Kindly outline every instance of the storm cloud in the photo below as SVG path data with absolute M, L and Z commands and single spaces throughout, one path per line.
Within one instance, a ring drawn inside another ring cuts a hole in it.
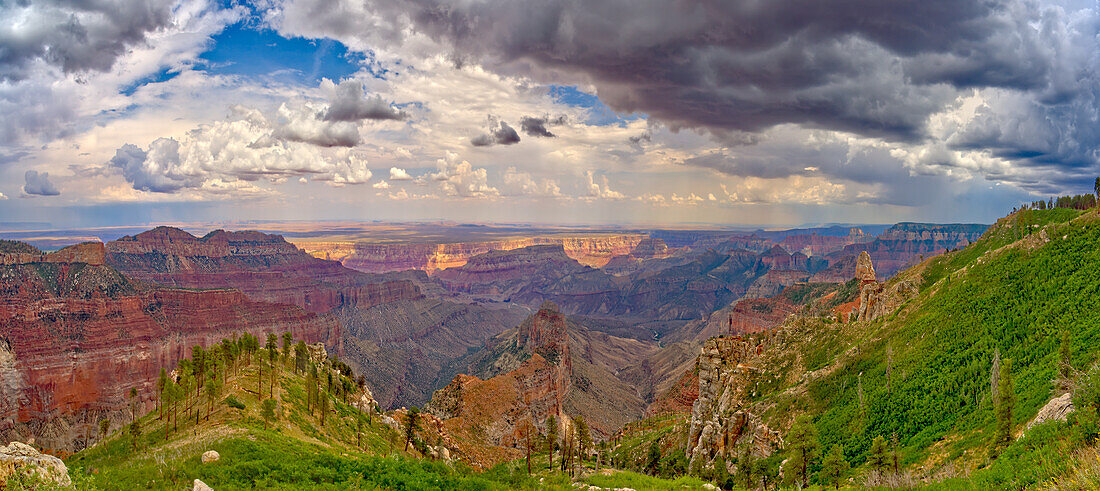
M 22 191 L 28 195 L 51 196 L 56 196 L 61 193 L 56 186 L 49 180 L 49 176 L 47 172 L 40 173 L 34 170 L 28 170 L 25 174 L 25 184 Z
M 527 136 L 553 138 L 555 135 L 547 129 L 548 124 L 562 124 L 562 118 L 551 121 L 549 117 L 536 117 L 526 116 L 521 119 L 520 124 L 521 128 Z
M 385 101 L 378 94 L 373 97 L 364 96 L 362 82 L 350 79 L 331 87 L 332 95 L 330 105 L 319 117 L 325 121 L 333 121 L 352 122 L 364 120 L 401 120 L 405 118 L 405 114 Z
M 106 0 L 90 2 L 24 2 L 18 1 L 0 3 L 0 80 L 20 80 L 26 77 L 28 67 L 38 59 L 69 73 L 88 71 L 108 71 L 128 47 L 144 42 L 147 34 L 170 24 L 172 0 Z
M 496 122 L 490 117 L 490 129 L 489 133 L 476 136 L 471 139 L 471 144 L 476 147 L 483 147 L 495 145 L 511 145 L 519 142 L 520 138 L 515 129 L 503 121 Z

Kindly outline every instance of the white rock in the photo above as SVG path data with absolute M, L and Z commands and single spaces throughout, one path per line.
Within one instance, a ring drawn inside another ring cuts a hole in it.
M 29 445 L 19 442 L 12 442 L 7 446 L 0 446 L 0 481 L 13 471 L 26 467 L 31 468 L 41 477 L 54 482 L 63 486 L 71 486 L 71 480 L 68 474 L 68 469 L 61 459 L 50 455 L 43 454 Z
M 220 454 L 216 451 L 211 450 L 203 453 L 201 458 L 202 463 L 206 463 L 217 462 L 220 458 Z
M 1057 420 L 1065 421 L 1069 415 L 1075 411 L 1075 407 L 1072 401 L 1072 396 L 1069 392 L 1058 397 L 1052 399 L 1040 409 L 1035 417 L 1025 428 L 1029 429 L 1032 427 L 1048 421 Z
M 193 482 L 193 491 L 213 491 L 213 489 L 202 481 L 196 478 Z

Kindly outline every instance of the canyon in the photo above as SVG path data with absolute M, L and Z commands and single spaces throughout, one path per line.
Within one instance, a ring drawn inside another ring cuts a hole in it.
M 480 439 L 490 445 L 518 448 L 525 424 L 531 424 L 544 433 L 547 418 L 553 415 L 560 424 L 568 425 L 567 418 L 583 416 L 595 436 L 605 438 L 626 423 L 641 418 L 646 407 L 636 388 L 615 375 L 640 359 L 659 350 L 656 343 L 618 337 L 590 330 L 566 317 L 553 303 L 547 302 L 517 327 L 500 334 L 487 342 L 486 349 L 463 360 L 464 368 L 449 384 L 435 392 L 426 409 L 441 419 L 451 434 Z
M 161 366 L 170 366 L 196 344 L 205 345 L 242 333 L 291 332 L 295 338 L 320 343 L 363 376 L 382 408 L 428 404 L 453 433 L 462 438 L 460 427 L 472 424 L 503 448 L 514 445 L 517 418 L 534 410 L 533 423 L 541 429 L 546 415 L 583 415 L 597 435 L 607 436 L 644 415 L 688 411 L 703 394 L 697 354 L 711 336 L 763 334 L 809 307 L 867 321 L 884 315 L 914 294 L 914 282 L 877 283 L 875 276 L 854 287 L 846 286 L 852 277 L 866 274 L 865 262 L 874 261 L 880 281 L 901 266 L 975 240 L 982 227 L 898 224 L 873 239 L 853 229 L 848 235 L 700 233 L 609 234 L 584 238 L 536 237 L 519 241 L 482 241 L 475 247 L 449 249 L 439 244 L 389 244 L 361 267 L 385 272 L 368 273 L 347 267 L 354 256 L 303 250 L 276 234 L 216 230 L 199 237 L 172 227 L 159 227 L 109 242 L 79 244 L 50 253 L 19 242 L 0 241 L 0 266 L 4 280 L 0 294 L 0 433 L 15 440 L 31 436 L 48 448 L 71 452 L 87 444 L 92 425 L 104 417 L 117 426 L 126 422 L 129 388 L 139 389 L 138 407 L 148 410 L 155 402 L 154 378 Z M 501 389 L 520 398 L 497 406 L 478 406 L 474 399 Z
M 628 255 L 648 237 L 640 234 L 594 234 L 590 236 L 573 237 L 565 236 L 527 237 L 490 241 L 458 243 L 379 243 L 357 242 L 328 242 L 321 240 L 298 240 L 294 244 L 315 257 L 338 261 L 346 267 L 361 271 L 375 273 L 410 270 L 420 270 L 430 273 L 464 265 L 472 257 L 492 251 L 504 251 L 537 245 L 560 245 L 569 257 L 585 265 L 599 267 L 605 265 L 615 256 Z
M 258 336 L 290 332 L 296 339 L 324 343 L 328 349 L 339 350 L 340 326 L 334 319 L 290 305 L 255 301 L 235 290 L 191 291 L 143 285 L 104 265 L 106 253 L 102 243 L 91 243 L 47 254 L 38 252 L 16 258 L 1 252 L 4 263 L 0 268 L 0 362 L 0 437 L 18 441 L 33 437 L 39 445 L 56 451 L 71 452 L 83 448 L 97 431 L 99 420 L 109 419 L 116 428 L 128 421 L 131 402 L 143 411 L 151 409 L 156 401 L 155 381 L 162 368 L 173 369 L 175 362 L 189 354 L 192 346 L 213 344 L 248 332 Z M 137 388 L 138 400 L 130 402 L 125 394 Z

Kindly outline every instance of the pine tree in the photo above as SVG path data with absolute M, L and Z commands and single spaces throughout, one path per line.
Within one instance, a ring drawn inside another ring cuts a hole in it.
M 409 446 L 412 444 L 415 438 L 416 432 L 420 430 L 420 412 L 419 408 L 414 406 L 407 411 L 406 418 L 405 436 L 406 440 L 405 451 L 408 451 Z
M 554 415 L 550 415 L 546 421 L 547 429 L 547 448 L 549 455 L 549 467 L 551 471 L 553 468 L 553 457 L 558 444 L 558 426 L 557 421 Z
M 1094 185 L 1094 192 L 1099 201 L 1100 199 L 1100 177 L 1097 177 L 1095 182 Z
M 290 360 L 291 351 L 293 344 L 292 340 L 292 336 L 290 332 L 285 332 L 282 336 L 282 352 L 283 360 L 286 361 Z
M 800 415 L 796 419 L 788 435 L 788 447 L 792 453 L 792 458 L 798 458 L 797 476 L 800 480 L 803 487 L 808 486 L 808 467 L 814 456 L 818 446 L 817 431 L 810 417 L 806 415 Z
M 162 366 L 157 383 L 157 397 L 158 405 L 157 403 L 158 419 L 163 420 L 163 413 L 165 386 L 166 388 L 168 379 L 166 369 Z
M 141 445 L 141 427 L 139 422 L 133 421 L 129 426 L 129 434 L 131 439 L 132 449 L 137 450 Z
M 740 480 L 743 482 L 746 489 L 753 489 L 754 487 L 753 483 L 754 473 L 756 470 L 756 466 L 753 457 L 751 446 L 746 446 L 742 451 L 737 461 L 737 469 Z
M 890 467 L 890 459 L 884 437 L 878 436 L 873 439 L 867 459 L 868 466 L 873 470 L 877 472 L 884 472 Z
M 136 410 L 135 399 L 137 395 L 137 391 L 136 387 L 132 387 L 129 392 L 128 396 L 129 396 L 130 403 L 132 416 L 131 421 L 136 421 Z
M 730 477 L 728 470 L 727 464 L 723 456 L 720 454 L 715 459 L 713 464 L 714 466 L 713 479 L 719 488 L 724 490 L 731 488 Z
M 586 422 L 582 416 L 578 416 L 573 420 L 577 430 L 577 441 L 578 457 L 581 463 L 585 462 L 585 457 L 592 444 L 591 439 L 590 430 Z
M 262 416 L 264 420 L 264 428 L 266 431 L 268 424 L 269 424 L 275 421 L 276 417 L 275 408 L 276 410 L 276 401 L 272 399 L 265 399 L 262 403 Z
M 270 364 L 269 370 L 270 376 L 269 392 L 272 398 L 275 397 L 274 390 L 274 386 L 276 373 L 278 353 L 277 338 L 273 333 L 268 333 L 267 340 L 265 348 L 267 349 L 268 357 Z
M 295 346 L 295 367 L 296 373 L 300 371 L 305 371 L 308 360 L 307 349 L 304 341 L 299 341 Z
M 102 419 L 99 423 L 100 440 L 102 440 L 108 435 L 110 427 L 110 419 Z
M 657 441 L 653 441 L 649 447 L 645 469 L 647 474 L 652 475 L 656 475 L 661 455 L 661 449 L 659 444 Z
M 997 427 L 995 443 L 1000 444 L 1006 444 L 1010 442 L 1012 438 L 1012 429 L 1013 411 L 1015 403 L 1015 395 L 1011 371 L 1011 359 L 1007 359 L 1002 364 L 1000 372 L 996 402 Z
M 320 404 L 320 426 L 324 427 L 328 410 L 328 397 L 327 393 L 319 391 L 318 397 Z
M 208 400 L 208 411 L 205 419 L 208 421 L 215 400 L 216 400 L 222 384 L 221 380 L 216 377 L 217 370 L 216 367 L 211 367 L 208 373 L 208 380 L 206 384 L 206 396 Z
M 839 484 L 849 469 L 849 465 L 844 456 L 843 449 L 840 445 L 834 445 L 824 459 L 822 463 L 821 476 L 822 480 L 827 484 L 832 484 L 835 489 L 839 488 Z
M 205 369 L 206 361 L 206 355 L 203 347 L 199 345 L 194 345 L 192 351 L 192 374 L 196 383 L 195 390 L 196 390 L 195 395 L 198 396 L 200 391 L 204 384 Z
M 1061 343 L 1059 353 L 1059 360 L 1060 360 L 1058 369 L 1060 377 L 1064 380 L 1070 379 L 1072 375 L 1071 350 L 1069 331 L 1063 331 L 1061 339 Z

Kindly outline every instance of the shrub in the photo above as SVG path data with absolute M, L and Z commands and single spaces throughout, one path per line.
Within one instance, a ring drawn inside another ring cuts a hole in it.
M 225 402 L 229 407 L 241 410 L 245 409 L 245 404 L 241 402 L 232 395 L 229 395 L 225 400 Z

